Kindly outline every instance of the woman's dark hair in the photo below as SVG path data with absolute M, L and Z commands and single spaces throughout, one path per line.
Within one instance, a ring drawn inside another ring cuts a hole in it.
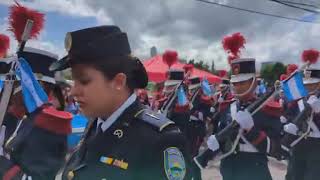
M 55 97 L 56 97 L 60 104 L 60 107 L 56 109 L 63 111 L 65 107 L 65 100 L 63 95 L 62 88 L 57 84 L 55 84 L 53 89 L 53 93 Z
M 47 95 L 48 93 L 48 96 L 54 87 L 54 84 L 43 81 L 39 81 L 43 88 Z
M 65 100 L 63 95 L 62 90 L 59 84 L 54 84 L 42 81 L 40 81 L 42 86 L 44 89 L 47 95 L 48 93 L 48 95 L 52 92 L 55 97 L 56 97 L 60 104 L 60 107 L 56 109 L 63 111 L 65 106 Z
M 96 69 L 100 71 L 104 74 L 106 78 L 111 79 L 112 79 L 119 73 L 124 73 L 127 77 L 127 85 L 131 92 L 133 92 L 135 88 L 136 89 L 144 88 L 146 87 L 148 82 L 148 78 L 146 70 L 141 62 L 138 58 L 131 56 L 122 56 L 124 57 L 107 58 L 109 59 L 99 60 L 93 60 L 92 63 L 84 63 L 91 65 Z

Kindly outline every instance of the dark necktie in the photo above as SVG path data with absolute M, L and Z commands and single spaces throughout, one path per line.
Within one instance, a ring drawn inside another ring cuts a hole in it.
M 97 136 L 102 133 L 103 133 L 103 131 L 101 127 L 103 123 L 104 122 L 100 122 L 97 126 L 96 132 L 96 136 Z

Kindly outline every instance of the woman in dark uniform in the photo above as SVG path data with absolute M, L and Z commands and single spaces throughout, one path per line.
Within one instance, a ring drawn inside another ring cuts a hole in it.
M 186 140 L 174 123 L 163 116 L 145 108 L 139 101 L 134 93 L 134 89 L 145 88 L 148 81 L 146 71 L 141 62 L 136 58 L 132 56 L 126 33 L 122 32 L 117 26 L 101 26 L 75 31 L 67 34 L 65 42 L 68 55 L 57 63 L 52 64 L 51 70 L 60 70 L 71 67 L 74 84 L 71 93 L 77 100 L 83 113 L 93 119 L 90 123 L 88 130 L 82 141 L 69 160 L 64 168 L 63 179 L 79 179 L 138 180 L 151 179 L 156 180 L 160 179 L 179 180 L 189 179 L 188 173 L 189 159 L 186 150 Z

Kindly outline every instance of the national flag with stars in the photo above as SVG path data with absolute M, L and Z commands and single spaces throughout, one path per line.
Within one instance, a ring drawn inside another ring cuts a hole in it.
M 297 71 L 287 79 L 283 81 L 282 82 L 282 88 L 284 93 L 288 100 L 289 101 L 291 101 L 299 99 L 308 95 L 308 93 L 304 86 L 303 82 L 302 73 L 298 71 Z
M 185 92 L 183 87 L 181 85 L 178 90 L 177 96 L 178 98 L 178 104 L 181 106 L 183 106 L 187 104 L 188 102 L 188 100 Z
M 29 113 L 33 112 L 35 110 L 39 107 L 48 102 L 48 97 L 44 90 L 35 77 L 30 66 L 27 61 L 23 58 L 19 58 L 18 63 L 17 61 L 16 73 L 19 78 L 20 78 L 21 82 L 23 96 L 25 104 Z

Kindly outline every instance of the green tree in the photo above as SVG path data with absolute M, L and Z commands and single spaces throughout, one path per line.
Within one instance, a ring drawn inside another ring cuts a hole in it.
M 274 64 L 268 64 L 262 67 L 262 68 L 260 72 L 261 78 L 262 78 L 266 81 L 264 82 L 268 82 L 268 84 L 275 84 L 273 83 L 277 80 L 279 80 L 280 75 L 285 73 L 286 71 L 286 67 L 283 63 L 279 62 L 278 62 Z
M 192 59 L 188 61 L 188 64 L 193 64 L 195 68 L 209 72 L 211 72 L 210 66 L 202 60 L 197 61 L 193 59 Z
M 218 73 L 216 72 L 214 60 L 212 60 L 210 72 L 214 74 Z
M 185 63 L 186 65 L 187 61 L 186 59 L 180 59 L 178 60 L 182 63 Z

